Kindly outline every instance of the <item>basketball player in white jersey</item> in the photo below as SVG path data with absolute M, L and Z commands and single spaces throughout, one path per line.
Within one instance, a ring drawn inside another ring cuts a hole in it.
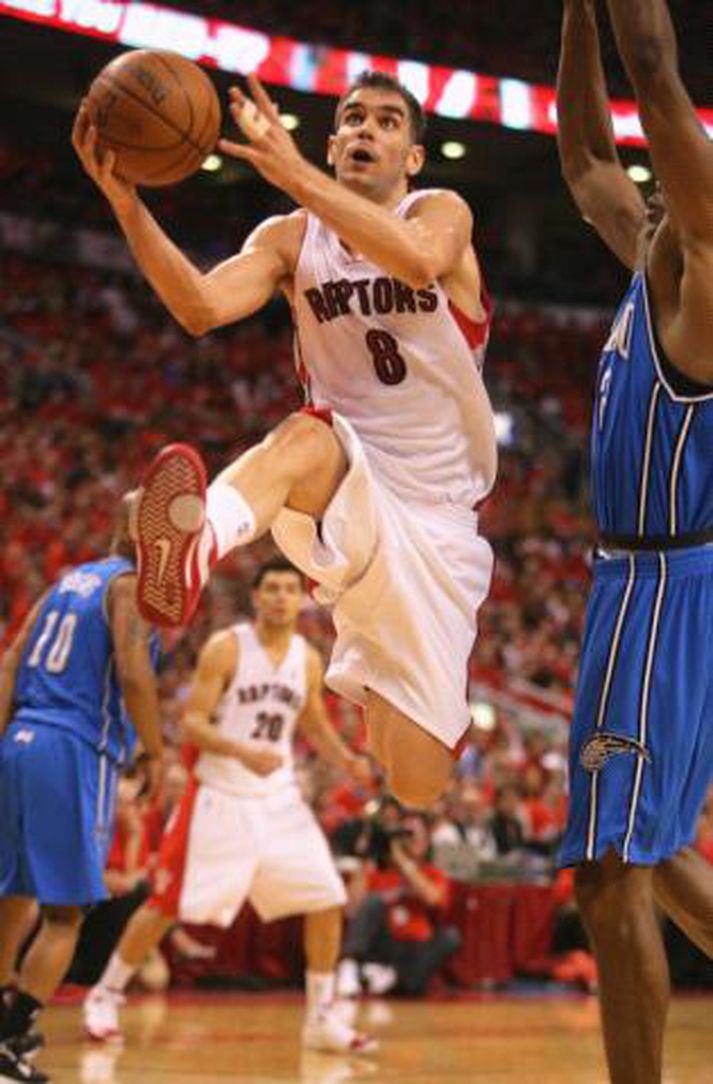
M 300 795 L 294 771 L 292 745 L 297 725 L 323 757 L 367 783 L 372 776 L 368 758 L 351 753 L 328 722 L 322 695 L 322 662 L 316 650 L 294 631 L 303 596 L 302 574 L 281 558 L 263 565 L 256 577 L 253 598 L 256 620 L 216 632 L 203 647 L 188 698 L 183 723 L 186 738 L 199 750 L 192 778 L 162 843 L 152 897 L 133 916 L 99 982 L 88 995 L 83 1010 L 88 1035 L 97 1040 L 120 1038 L 118 1011 L 126 984 L 176 920 L 229 927 L 248 898 L 265 922 L 296 914 L 305 914 L 305 954 L 307 962 L 307 1012 L 302 1036 L 305 1047 L 339 1053 L 363 1053 L 374 1048 L 374 1043 L 342 1022 L 333 1010 L 335 971 L 340 949 L 345 889 L 317 820 Z
M 150 468 L 137 509 L 141 611 L 161 625 L 187 622 L 214 562 L 236 546 L 248 543 L 270 529 L 284 553 L 320 586 L 316 598 L 332 605 L 337 637 L 326 683 L 365 708 L 371 751 L 383 766 L 393 793 L 408 805 L 431 806 L 450 777 L 453 753 L 470 726 L 466 665 L 476 635 L 476 613 L 489 588 L 493 554 L 479 534 L 475 508 L 492 488 L 496 470 L 496 444 L 492 411 L 480 372 L 489 326 L 489 308 L 471 238 L 472 214 L 459 195 L 443 190 L 409 191 L 424 162 L 424 115 L 415 97 L 392 77 L 374 71 L 360 77 L 338 104 L 327 156 L 336 180 L 306 162 L 280 122 L 278 112 L 256 79 L 249 80 L 254 102 L 233 89 L 231 111 L 250 139 L 243 145 L 221 140 L 222 151 L 248 161 L 268 180 L 299 203 L 295 213 L 268 219 L 251 234 L 241 252 L 204 275 L 172 244 L 132 187 L 115 176 L 111 151 L 99 162 L 96 132 L 83 105 L 72 138 L 85 168 L 106 194 L 143 273 L 174 316 L 194 335 L 248 317 L 281 290 L 290 301 L 296 325 L 298 368 L 313 408 L 289 416 L 264 441 L 226 469 L 206 491 L 200 456 L 183 444 L 165 448 Z

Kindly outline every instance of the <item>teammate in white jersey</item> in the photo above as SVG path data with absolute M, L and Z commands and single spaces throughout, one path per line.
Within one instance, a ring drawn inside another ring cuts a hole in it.
M 366 782 L 372 777 L 368 758 L 352 753 L 328 722 L 322 695 L 322 663 L 316 650 L 294 631 L 303 596 L 302 575 L 280 558 L 263 566 L 256 577 L 253 599 L 257 620 L 214 633 L 202 650 L 187 702 L 183 723 L 186 737 L 199 750 L 192 779 L 163 838 L 152 897 L 133 915 L 103 975 L 84 1003 L 84 1022 L 90 1037 L 101 1040 L 120 1038 L 118 1011 L 126 984 L 176 920 L 229 927 L 248 898 L 264 922 L 296 914 L 305 914 L 307 1010 L 302 1039 L 306 1048 L 343 1053 L 362 1053 L 374 1048 L 374 1043 L 345 1024 L 333 1011 L 335 971 L 340 949 L 345 889 L 319 825 L 299 791 L 293 765 L 292 742 L 297 725 L 322 756 Z
M 393 793 L 408 805 L 431 806 L 448 781 L 454 751 L 469 728 L 467 663 L 476 635 L 476 613 L 489 588 L 493 555 L 479 533 L 475 507 L 491 489 L 497 468 L 493 414 L 480 372 L 489 326 L 489 308 L 472 242 L 472 214 L 460 196 L 445 190 L 409 191 L 424 162 L 424 114 L 414 96 L 391 76 L 375 72 L 362 75 L 339 102 L 327 153 L 336 181 L 304 160 L 257 79 L 250 80 L 254 104 L 233 88 L 231 111 L 250 139 L 246 145 L 221 140 L 222 152 L 247 160 L 269 181 L 296 199 L 298 211 L 267 220 L 251 234 L 240 253 L 203 275 L 170 241 L 132 188 L 114 175 L 111 152 L 98 162 L 95 131 L 83 106 L 72 139 L 85 168 L 107 195 L 142 271 L 174 316 L 194 335 L 251 315 L 280 289 L 292 304 L 297 329 L 298 367 L 313 408 L 292 415 L 206 488 L 200 456 L 183 444 L 165 448 L 149 470 L 136 513 L 143 611 L 156 623 L 179 624 L 188 621 L 215 559 L 271 529 L 282 551 L 320 585 L 317 598 L 333 606 L 337 639 L 326 683 L 365 708 L 371 750 L 385 769 Z

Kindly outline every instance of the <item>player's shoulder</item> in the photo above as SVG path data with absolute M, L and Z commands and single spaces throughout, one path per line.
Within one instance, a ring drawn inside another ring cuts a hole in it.
M 307 213 L 302 207 L 288 214 L 274 215 L 262 221 L 251 233 L 246 243 L 245 248 L 275 247 L 283 250 L 300 246 L 305 232 L 307 220 Z
M 442 188 L 430 188 L 428 189 L 415 190 L 406 198 L 410 201 L 406 211 L 406 218 L 415 217 L 429 211 L 437 211 L 441 209 L 446 213 L 454 214 L 454 212 L 472 219 L 472 210 L 464 198 L 454 190 Z
M 239 649 L 238 639 L 234 626 L 215 631 L 209 636 L 200 652 L 200 662 L 202 667 L 218 670 L 230 670 L 236 665 Z

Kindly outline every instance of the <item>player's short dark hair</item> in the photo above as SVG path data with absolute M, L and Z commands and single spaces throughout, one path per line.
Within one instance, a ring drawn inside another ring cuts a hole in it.
M 266 576 L 271 572 L 286 573 L 291 573 L 297 576 L 304 590 L 306 583 L 304 574 L 295 566 L 285 558 L 281 557 L 275 557 L 261 564 L 254 575 L 252 587 L 254 591 L 260 588 Z
M 419 144 L 423 142 L 426 130 L 426 115 L 421 105 L 413 93 L 393 75 L 382 71 L 367 70 L 360 73 L 338 101 L 335 114 L 335 126 L 346 102 L 354 92 L 360 89 L 372 89 L 390 91 L 399 95 L 403 100 L 407 108 L 410 128 L 413 142 Z

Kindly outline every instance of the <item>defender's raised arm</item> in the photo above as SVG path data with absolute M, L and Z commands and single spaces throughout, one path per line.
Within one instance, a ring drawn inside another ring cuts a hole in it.
M 645 206 L 638 189 L 625 172 L 618 156 L 601 58 L 594 0 L 565 0 L 560 61 L 557 89 L 558 143 L 563 175 L 582 214 L 597 230 L 604 241 L 626 266 L 633 269 L 636 263 L 638 238 L 645 219 Z
M 676 36 L 665 0 L 607 0 L 619 51 L 636 94 L 642 123 L 649 141 L 654 170 L 662 186 L 668 211 L 681 234 L 683 242 L 697 240 L 713 246 L 713 146 L 702 126 L 679 74 Z

